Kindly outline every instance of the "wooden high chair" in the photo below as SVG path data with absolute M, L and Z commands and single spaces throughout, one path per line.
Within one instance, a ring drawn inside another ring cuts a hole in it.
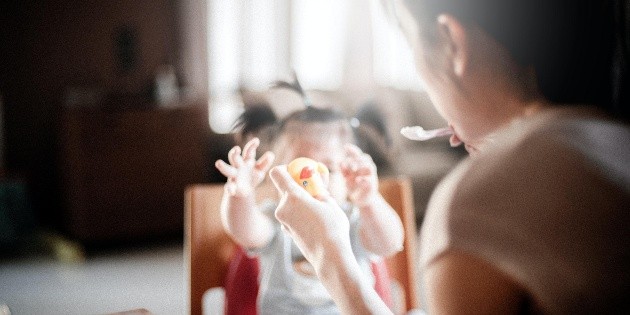
M 224 230 L 221 221 L 219 208 L 223 192 L 223 184 L 196 184 L 188 187 L 185 191 L 185 239 L 184 252 L 189 293 L 190 315 L 202 315 L 202 299 L 205 292 L 209 289 L 215 287 L 223 287 L 230 262 L 237 249 L 237 247 Z M 379 191 L 401 217 L 405 234 L 404 249 L 395 255 L 386 259 L 386 264 L 391 281 L 397 283 L 403 290 L 403 307 L 405 311 L 420 308 L 416 287 L 417 277 L 415 269 L 416 253 L 416 229 L 411 182 L 408 178 L 382 178 L 379 184 Z M 271 196 L 276 191 L 263 191 L 260 195 Z

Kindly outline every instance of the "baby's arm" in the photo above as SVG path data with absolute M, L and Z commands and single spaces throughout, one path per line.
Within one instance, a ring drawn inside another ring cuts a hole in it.
M 248 142 L 244 147 L 241 154 L 241 149 L 237 146 L 231 149 L 228 155 L 230 165 L 221 160 L 216 161 L 215 165 L 220 172 L 228 178 L 226 183 L 220 210 L 223 224 L 229 235 L 240 245 L 245 248 L 256 248 L 266 245 L 273 235 L 273 228 L 271 220 L 257 209 L 255 189 L 263 180 L 274 159 L 274 155 L 270 152 L 266 152 L 259 160 L 255 160 L 256 150 L 261 142 L 256 138 Z
M 378 190 L 378 179 L 375 165 L 370 156 L 364 153 L 357 147 L 350 144 L 346 149 L 347 158 L 341 167 L 342 173 L 346 179 L 350 201 L 359 208 L 361 218 L 359 228 L 359 235 L 364 246 L 367 250 L 378 255 L 387 256 L 394 254 L 402 249 L 404 238 L 402 223 L 397 213 L 385 200 Z

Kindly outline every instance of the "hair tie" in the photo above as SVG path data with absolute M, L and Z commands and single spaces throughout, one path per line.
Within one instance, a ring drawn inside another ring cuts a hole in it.
M 302 98 L 304 104 L 306 108 L 312 107 L 312 103 L 309 97 L 308 97 L 300 84 L 296 74 L 294 70 L 293 72 L 293 79 L 294 77 L 293 83 L 291 83 L 284 81 L 279 80 L 274 82 L 271 87 L 272 88 L 284 88 L 297 92 Z

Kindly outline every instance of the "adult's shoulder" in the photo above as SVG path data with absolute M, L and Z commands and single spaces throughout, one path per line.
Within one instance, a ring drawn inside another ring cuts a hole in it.
M 451 252 L 465 253 L 488 263 L 524 288 L 540 308 L 558 313 L 589 313 L 609 310 L 617 305 L 628 306 L 619 297 L 627 295 L 630 276 L 627 267 L 630 262 L 630 250 L 625 242 L 630 238 L 628 205 L 630 200 L 630 132 L 627 126 L 598 116 L 554 112 L 517 123 L 502 132 L 485 152 L 460 164 L 440 184 L 432 197 L 423 223 L 421 240 L 422 264 L 428 265 Z
M 627 126 L 587 112 L 558 110 L 516 122 L 498 134 L 484 152 L 461 163 L 438 185 L 429 203 L 422 236 L 428 248 L 435 248 L 426 252 L 424 256 L 424 264 L 436 257 L 440 251 L 458 242 L 481 242 L 503 236 L 506 247 L 524 240 L 518 238 L 539 235 L 564 234 L 557 237 L 566 237 L 572 234 L 570 230 L 584 231 L 585 222 L 592 222 L 593 209 L 608 208 L 601 211 L 597 218 L 625 216 L 619 208 L 628 203 L 630 183 L 630 132 Z
M 456 196 L 467 202 L 480 198 L 502 198 L 509 196 L 516 198 L 520 196 L 531 198 L 533 194 L 540 194 L 540 197 L 564 190 L 574 190 L 578 183 L 597 185 L 599 181 L 623 188 L 630 188 L 630 129 L 627 125 L 614 121 L 585 109 L 558 109 L 516 122 L 501 132 L 488 147 L 487 151 L 470 160 L 453 174 L 458 178 L 453 188 Z

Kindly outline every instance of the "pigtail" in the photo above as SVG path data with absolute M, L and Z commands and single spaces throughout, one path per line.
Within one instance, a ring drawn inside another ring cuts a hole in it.
M 312 105 L 312 103 L 309 97 L 307 96 L 300 83 L 295 72 L 293 72 L 293 76 L 294 78 L 293 83 L 291 83 L 284 81 L 279 80 L 274 82 L 271 87 L 272 88 L 283 88 L 291 90 L 299 94 L 301 97 L 306 108 L 310 108 Z
M 273 129 L 278 121 L 278 119 L 269 104 L 263 103 L 248 106 L 235 122 L 232 129 L 236 135 L 237 141 L 240 145 L 244 145 L 250 138 L 255 137 L 261 138 L 261 142 L 265 142 L 271 140 L 273 133 Z
M 353 126 L 368 126 L 372 128 L 376 131 L 378 135 L 388 146 L 392 144 L 392 139 L 387 128 L 387 122 L 383 113 L 378 107 L 378 104 L 374 101 L 368 101 L 359 107 L 356 113 L 353 118 Z
M 392 139 L 387 128 L 387 122 L 382 112 L 378 107 L 378 104 L 372 101 L 369 101 L 359 107 L 355 115 L 351 118 L 350 123 L 351 124 L 357 146 L 363 151 L 371 156 L 377 167 L 379 175 L 383 175 L 391 171 L 393 163 Z

